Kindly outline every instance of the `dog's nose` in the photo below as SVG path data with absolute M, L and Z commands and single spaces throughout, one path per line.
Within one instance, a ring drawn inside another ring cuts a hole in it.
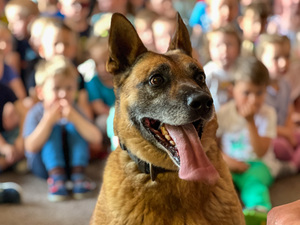
M 213 99 L 208 95 L 204 93 L 194 93 L 190 95 L 189 95 L 187 99 L 187 105 L 193 109 L 196 110 L 202 109 L 203 110 L 207 110 L 211 109 L 211 108 L 213 104 Z

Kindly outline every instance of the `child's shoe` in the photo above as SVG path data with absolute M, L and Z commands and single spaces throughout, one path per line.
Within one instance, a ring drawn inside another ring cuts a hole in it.
M 4 183 L 0 183 L 0 204 L 9 203 L 13 203 L 17 204 L 21 203 L 22 195 L 22 189 L 18 184 L 11 182 L 6 182 Z
M 264 208 L 257 207 L 253 208 L 247 208 L 243 210 L 244 215 L 245 217 L 246 225 L 266 225 L 267 219 L 267 210 Z
M 82 173 L 74 173 L 71 175 L 71 179 L 73 183 L 73 197 L 76 199 L 82 199 L 88 197 L 96 187 L 96 184 L 92 181 L 91 181 Z
M 65 183 L 67 179 L 65 174 L 54 174 L 50 175 L 47 181 L 48 185 L 48 200 L 52 202 L 64 201 L 65 200 L 68 198 L 68 192 L 66 188 Z

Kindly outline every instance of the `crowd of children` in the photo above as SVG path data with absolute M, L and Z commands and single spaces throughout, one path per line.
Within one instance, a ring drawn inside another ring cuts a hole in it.
M 108 39 L 111 15 L 115 12 L 123 13 L 132 22 L 145 45 L 149 50 L 159 53 L 165 53 L 175 28 L 176 11 L 182 12 L 184 21 L 190 31 L 194 57 L 203 65 L 207 84 L 212 94 L 220 126 L 217 134 L 220 140 L 220 147 L 224 154 L 224 158 L 232 172 L 234 182 L 241 195 L 241 199 L 246 211 L 252 210 L 266 213 L 271 209 L 268 188 L 278 176 L 296 173 L 300 170 L 300 97 L 298 73 L 300 54 L 300 2 L 289 0 L 213 0 L 191 0 L 187 2 L 182 0 L 124 0 L 120 1 L 110 0 L 38 0 L 0 0 L 0 132 L 0 173 L 26 158 L 30 170 L 36 175 L 48 179 L 48 196 L 50 201 L 64 200 L 68 193 L 65 184 L 69 178 L 73 183 L 73 195 L 79 198 L 93 190 L 95 184 L 84 175 L 84 168 L 88 165 L 90 157 L 97 157 L 115 145 L 112 132 L 112 113 L 115 99 L 113 89 L 112 75 L 107 73 L 105 65 L 108 55 Z M 189 5 L 187 9 L 182 5 Z

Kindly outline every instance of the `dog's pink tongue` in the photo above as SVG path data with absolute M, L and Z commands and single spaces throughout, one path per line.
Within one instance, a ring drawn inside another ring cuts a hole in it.
M 204 151 L 199 137 L 195 128 L 192 124 L 189 124 L 181 126 L 173 126 L 165 124 L 167 130 L 174 141 L 179 152 L 180 158 L 180 165 L 179 176 L 181 179 L 195 181 L 202 181 L 209 184 L 215 184 L 219 178 L 219 174 L 215 168 L 211 163 L 206 155 Z

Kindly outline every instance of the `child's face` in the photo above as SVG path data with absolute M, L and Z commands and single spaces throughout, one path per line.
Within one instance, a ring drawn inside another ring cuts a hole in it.
M 267 68 L 269 72 L 271 80 L 272 79 L 276 79 L 284 75 L 285 75 L 289 68 L 290 58 L 290 49 L 289 44 L 288 44 L 267 43 L 265 47 L 263 53 L 261 57 L 261 60 Z
M 155 23 L 154 21 L 152 28 L 153 28 L 153 32 L 155 43 L 156 51 L 159 53 L 164 53 L 167 51 L 171 37 L 172 34 L 174 29 L 173 24 L 161 21 L 156 21 Z
M 43 35 L 44 36 L 41 45 L 42 56 L 47 60 L 51 59 L 53 56 L 58 55 L 63 55 L 67 58 L 71 60 L 75 59 L 77 52 L 76 38 L 73 33 L 67 30 L 63 29 L 58 30 L 56 29 L 47 29 Z
M 245 40 L 249 40 L 253 42 L 255 42 L 260 34 L 265 30 L 266 22 L 267 21 L 262 21 L 260 17 L 258 15 L 257 16 L 253 10 L 247 10 L 244 15 L 240 23 L 240 26 L 243 31 L 243 36 Z
M 37 88 L 37 92 L 39 99 L 43 101 L 44 107 L 47 108 L 51 107 L 54 103 L 62 99 L 63 99 L 67 100 L 71 105 L 75 100 L 75 99 L 77 91 L 77 82 L 73 77 L 69 77 L 65 78 L 58 75 L 55 76 L 47 79 L 43 85 L 39 87 L 38 85 Z
M 93 59 L 96 65 L 96 68 L 99 78 L 103 81 L 113 80 L 111 79 L 113 78 L 111 74 L 107 72 L 106 67 L 106 63 L 109 54 L 108 49 L 104 51 L 102 46 L 97 46 L 90 50 L 90 53 L 92 59 Z
M 213 27 L 213 28 L 217 28 L 227 24 L 233 21 L 238 15 L 238 1 L 236 0 L 213 0 L 215 1 L 211 1 L 210 12 L 210 17 L 212 21 Z
M 136 30 L 143 43 L 145 44 L 145 47 L 151 50 L 154 50 L 154 37 L 152 27 L 150 22 L 150 24 L 145 21 L 139 20 L 135 23 L 136 27 Z
M 28 30 L 27 29 L 30 19 L 29 18 L 25 18 L 22 14 L 22 10 L 21 7 L 11 7 L 9 8 L 8 8 L 6 16 L 8 21 L 8 26 L 14 36 L 19 40 L 24 40 L 29 34 Z
M 90 8 L 90 0 L 60 0 L 60 10 L 62 14 L 66 16 L 66 18 L 70 18 L 75 21 L 79 21 L 86 20 L 86 19 L 88 16 Z
M 239 55 L 239 49 L 240 49 L 238 40 L 237 39 L 234 35 L 226 34 L 220 32 L 216 32 L 212 34 L 212 35 L 209 42 L 209 50 L 211 58 L 212 62 L 213 61 L 222 68 L 226 70 L 227 70 L 232 66 Z
M 245 81 L 240 81 L 236 82 L 233 88 L 233 97 L 235 101 L 238 110 L 242 107 L 248 106 L 254 108 L 255 113 L 257 113 L 263 104 L 265 99 L 266 87 L 267 86 L 261 85 L 256 85 L 251 82 Z

